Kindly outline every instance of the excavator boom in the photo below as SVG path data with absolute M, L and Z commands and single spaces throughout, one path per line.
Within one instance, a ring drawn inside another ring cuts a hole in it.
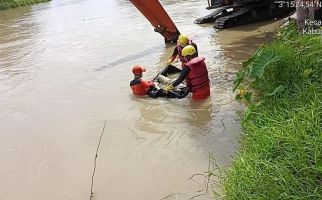
M 179 30 L 177 28 L 161 4 L 158 0 L 130 0 L 133 5 L 149 20 L 155 31 L 160 33 L 165 39 L 166 44 L 167 43 L 176 43 L 177 40 L 180 34 Z

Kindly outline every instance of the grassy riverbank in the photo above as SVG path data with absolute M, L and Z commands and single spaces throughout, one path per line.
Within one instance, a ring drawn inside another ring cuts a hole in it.
M 9 9 L 9 8 L 13 8 L 21 6 L 29 5 L 38 3 L 50 1 L 51 0 L 1 0 L 0 3 L 0 10 Z
M 240 71 L 236 83 L 243 79 L 242 85 L 249 85 L 256 90 L 256 102 L 251 103 L 246 110 L 242 119 L 242 125 L 243 129 L 240 154 L 236 158 L 227 174 L 224 185 L 226 199 L 234 199 L 238 200 L 245 199 L 307 199 L 314 200 L 322 199 L 322 74 L 322 36 L 297 35 L 295 24 L 283 28 L 278 34 L 278 38 L 272 44 L 263 46 L 243 67 Z M 252 96 L 242 87 L 239 97 Z

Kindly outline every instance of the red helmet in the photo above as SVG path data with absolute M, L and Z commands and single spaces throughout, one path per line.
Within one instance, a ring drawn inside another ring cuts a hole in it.
M 146 71 L 146 69 L 141 66 L 137 65 L 135 65 L 134 67 L 133 65 L 132 72 L 135 74 L 141 74 L 141 73 Z

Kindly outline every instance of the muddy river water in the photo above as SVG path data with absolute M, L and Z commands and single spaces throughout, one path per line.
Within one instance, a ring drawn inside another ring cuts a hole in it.
M 214 156 L 218 164 L 225 166 L 231 162 L 233 156 L 237 150 L 240 131 L 239 112 L 243 110 L 243 106 L 235 101 L 232 91 L 232 82 L 240 62 L 248 57 L 263 40 L 263 32 L 272 29 L 272 23 L 267 22 L 218 32 L 213 29 L 211 24 L 201 26 L 193 24 L 194 19 L 208 13 L 206 0 L 165 0 L 161 1 L 181 32 L 189 35 L 198 45 L 200 54 L 206 58 L 212 87 L 212 97 L 203 102 L 191 102 L 190 98 L 176 100 L 141 98 L 133 97 L 128 84 L 132 78 L 131 68 L 135 64 L 140 64 L 148 68 L 144 78 L 150 79 L 164 66 L 174 47 L 165 45 L 162 38 L 128 0 L 53 0 L 48 3 L 14 9 L 0 12 L 0 197 L 4 200 L 89 200 L 95 153 L 101 132 L 106 120 L 106 127 L 99 150 L 93 188 L 95 200 L 131 200 L 188 199 L 205 191 L 204 178 L 199 175 L 189 179 L 193 174 L 205 172 L 208 168 L 209 153 Z M 199 196 L 194 199 L 211 199 L 211 191 L 207 195 Z

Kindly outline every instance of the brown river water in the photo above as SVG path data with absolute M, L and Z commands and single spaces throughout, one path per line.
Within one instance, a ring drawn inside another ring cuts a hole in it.
M 141 64 L 147 68 L 145 79 L 151 78 L 165 66 L 165 62 L 172 52 L 173 46 L 165 45 L 162 38 L 128 0 L 54 0 L 47 3 L 8 10 L 0 12 L 0 199 L 5 200 L 89 200 L 95 153 L 101 132 L 106 120 L 106 127 L 99 150 L 93 188 L 95 200 L 131 200 L 188 199 L 205 191 L 204 179 L 201 175 L 189 179 L 193 174 L 202 173 L 208 170 L 209 155 L 214 156 L 218 165 L 227 166 L 238 149 L 240 131 L 239 114 L 245 107 L 235 101 L 232 91 L 232 83 L 240 62 L 248 58 L 263 41 L 264 31 L 271 30 L 277 24 L 268 22 L 235 28 L 218 32 L 213 29 L 211 24 L 199 26 L 193 23 L 194 19 L 210 12 L 206 10 L 207 0 L 165 0 L 161 1 L 181 32 L 189 35 L 198 45 L 200 55 L 206 57 L 212 88 L 211 98 L 201 102 L 192 102 L 189 97 L 181 100 L 138 98 L 133 96 L 128 84 L 132 78 L 131 68 L 135 64 Z M 206 194 L 193 199 L 211 199 L 211 191 Z

